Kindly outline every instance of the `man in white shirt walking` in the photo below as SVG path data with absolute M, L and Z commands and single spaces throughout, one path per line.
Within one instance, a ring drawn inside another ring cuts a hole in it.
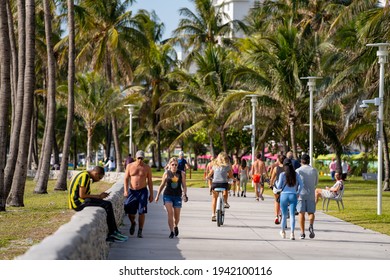
M 315 238 L 314 227 L 315 213 L 316 209 L 315 194 L 315 190 L 318 183 L 318 171 L 314 168 L 310 166 L 310 159 L 309 155 L 305 154 L 301 156 L 301 167 L 295 171 L 301 176 L 303 183 L 303 189 L 298 199 L 297 210 L 299 213 L 299 220 L 301 232 L 300 238 L 303 239 L 305 238 L 305 213 L 308 213 L 309 221 L 309 238 Z

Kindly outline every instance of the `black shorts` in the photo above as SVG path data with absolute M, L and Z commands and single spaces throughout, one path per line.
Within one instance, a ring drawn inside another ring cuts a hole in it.
M 211 189 L 214 190 L 216 188 L 225 188 L 227 191 L 229 188 L 229 184 L 227 183 L 212 183 L 212 185 Z

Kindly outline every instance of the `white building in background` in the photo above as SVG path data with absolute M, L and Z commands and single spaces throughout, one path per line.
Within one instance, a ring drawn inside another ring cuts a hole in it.
M 223 8 L 222 6 L 222 11 L 228 15 L 230 17 L 227 19 L 225 19 L 225 23 L 231 20 L 242 20 L 249 14 L 249 10 L 254 7 L 255 3 L 261 2 L 263 1 L 255 0 L 213 0 L 213 4 L 214 6 L 218 6 L 224 4 Z M 235 37 L 243 37 L 243 36 L 242 32 L 237 32 L 239 33 L 234 34 Z M 229 36 L 232 37 L 233 33 Z

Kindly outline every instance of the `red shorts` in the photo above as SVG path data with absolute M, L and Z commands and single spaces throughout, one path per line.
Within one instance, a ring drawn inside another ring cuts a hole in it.
M 258 174 L 254 174 L 252 177 L 254 183 L 260 183 L 260 178 L 262 177 Z

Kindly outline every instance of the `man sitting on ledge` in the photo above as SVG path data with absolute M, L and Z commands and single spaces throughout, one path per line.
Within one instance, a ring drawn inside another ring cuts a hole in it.
M 109 232 L 106 240 L 112 242 L 123 242 L 127 241 L 128 237 L 120 233 L 117 227 L 114 213 L 111 201 L 104 200 L 104 198 L 108 197 L 110 193 L 104 192 L 97 195 L 91 194 L 91 188 L 90 190 L 91 183 L 100 181 L 104 176 L 105 172 L 103 168 L 99 166 L 95 166 L 91 171 L 84 171 L 80 172 L 73 177 L 70 183 L 68 200 L 70 208 L 76 211 L 80 211 L 86 207 L 96 206 L 101 207 L 106 211 L 107 215 L 107 223 Z

